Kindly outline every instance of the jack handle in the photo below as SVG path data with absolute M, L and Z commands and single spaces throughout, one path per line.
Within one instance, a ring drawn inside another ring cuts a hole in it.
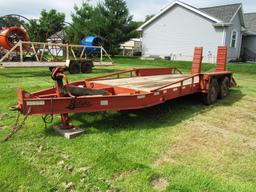
M 66 86 L 65 84 L 67 91 L 67 92 L 70 97 L 74 97 L 71 93 L 70 91 L 68 78 L 67 77 L 67 76 L 62 72 L 66 69 L 62 67 L 57 67 L 55 68 L 54 68 L 51 76 L 53 80 L 57 81 L 58 80 L 62 80 L 64 77 L 66 84 Z
M 66 85 L 67 92 L 70 97 L 74 97 L 71 93 L 70 91 L 68 78 L 67 77 L 65 74 L 61 73 L 59 74 L 58 75 L 58 76 L 64 78 L 66 82 L 65 87 Z
M 53 69 L 52 72 L 51 76 L 53 80 L 58 81 L 56 80 L 62 79 L 59 75 L 59 74 L 63 74 L 63 71 L 66 69 L 62 67 L 57 67 Z

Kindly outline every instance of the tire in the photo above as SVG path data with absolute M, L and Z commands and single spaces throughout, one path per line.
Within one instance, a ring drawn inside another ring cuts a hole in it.
M 69 68 L 70 69 L 68 69 L 70 74 L 79 74 L 80 72 L 80 66 L 79 62 L 75 61 L 70 61 Z
M 82 62 L 81 63 L 81 72 L 84 73 L 91 73 L 92 71 L 93 66 L 93 62 L 91 60 L 87 60 Z
M 209 87 L 208 93 L 203 94 L 202 97 L 203 97 L 202 100 L 205 105 L 210 105 L 214 104 L 217 100 L 219 92 L 219 87 L 218 83 L 216 79 L 212 79 L 211 83 Z
M 219 99 L 224 99 L 227 95 L 228 97 L 230 85 L 230 81 L 228 77 L 226 77 L 222 80 L 224 81 L 221 81 L 220 88 L 218 96 Z

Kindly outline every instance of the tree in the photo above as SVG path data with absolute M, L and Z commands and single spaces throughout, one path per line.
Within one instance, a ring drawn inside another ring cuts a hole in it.
M 32 19 L 27 25 L 26 23 L 26 27 L 29 37 L 30 41 L 40 41 L 39 34 L 39 25 L 37 20 L 36 19 Z
M 88 2 L 83 2 L 80 8 L 76 5 L 74 7 L 75 12 L 71 14 L 72 20 L 72 25 L 66 29 L 66 32 L 70 41 L 70 42 L 74 43 L 79 44 L 83 37 L 87 35 L 92 33 L 93 23 L 93 18 L 95 10 Z
M 65 14 L 58 12 L 54 9 L 49 10 L 51 11 L 42 10 L 39 20 L 31 20 L 27 27 L 30 38 L 30 40 L 34 41 L 38 41 L 43 42 L 47 40 L 50 36 L 62 30 L 64 25 L 65 18 Z
M 129 40 L 130 36 L 130 32 L 133 30 L 129 24 L 130 24 L 132 20 L 132 16 L 129 15 L 129 11 L 126 4 L 125 0 L 106 0 L 102 3 L 99 3 L 95 10 L 94 19 L 94 28 L 93 32 L 105 38 L 105 39 L 108 44 L 107 48 L 109 52 L 113 55 L 117 54 L 119 51 L 119 44 L 128 40 Z
M 130 35 L 129 33 L 130 38 L 140 38 L 140 33 L 137 29 L 143 24 L 143 22 L 137 21 L 131 21 L 129 25 L 132 30 L 131 29 Z
M 150 15 L 146 15 L 145 19 L 145 23 L 146 22 L 155 16 L 154 14 Z
M 19 26 L 19 27 L 25 25 L 25 21 L 22 20 L 16 16 L 8 15 L 9 16 L 1 17 L 0 18 L 0 28 L 4 27 Z
M 72 15 L 72 27 L 68 28 L 66 31 L 72 43 L 80 43 L 83 37 L 89 35 L 99 36 L 103 38 L 105 42 L 104 46 L 113 56 L 119 52 L 119 45 L 133 37 L 139 37 L 139 33 L 135 30 L 142 24 L 138 22 L 132 22 L 132 16 L 129 15 L 129 11 L 126 4 L 125 0 L 106 0 L 99 2 L 96 6 L 92 6 L 89 1 L 83 2 L 81 8 L 75 5 L 74 9 L 74 13 Z

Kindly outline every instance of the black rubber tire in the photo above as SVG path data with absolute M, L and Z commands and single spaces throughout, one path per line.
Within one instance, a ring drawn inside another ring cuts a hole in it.
M 81 63 L 81 72 L 84 73 L 91 73 L 92 71 L 93 66 L 93 62 L 90 60 L 86 60 L 82 62 Z
M 80 72 L 80 63 L 77 61 L 70 61 L 69 68 L 68 69 L 70 74 L 79 74 Z
M 216 79 L 212 79 L 211 82 L 210 86 L 209 87 L 208 93 L 204 93 L 202 96 L 202 100 L 205 105 L 210 105 L 214 104 L 217 100 L 219 92 L 219 88 L 218 81 Z
M 228 97 L 230 85 L 230 79 L 227 77 L 226 77 L 221 81 L 220 86 L 220 88 L 218 96 L 219 99 L 224 99 L 227 95 Z

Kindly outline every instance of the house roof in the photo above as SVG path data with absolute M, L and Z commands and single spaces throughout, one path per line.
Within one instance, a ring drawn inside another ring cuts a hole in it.
M 246 28 L 249 32 L 256 33 L 256 13 L 245 13 L 244 16 L 245 24 Z
M 240 3 L 238 4 L 234 4 L 218 6 L 212 7 L 200 8 L 201 11 L 203 11 L 208 14 L 221 20 L 222 21 L 227 23 L 232 22 L 232 20 L 240 8 L 241 8 L 242 4 Z
M 166 12 L 171 8 L 176 5 L 179 5 L 196 13 L 216 23 L 230 23 L 238 12 L 242 9 L 242 4 L 234 4 L 211 7 L 201 8 L 196 8 L 192 6 L 177 0 L 173 2 L 165 8 L 161 10 L 161 11 L 148 21 L 143 24 L 138 30 L 141 30 L 151 23 L 159 17 Z M 243 26 L 243 22 L 242 20 L 242 24 Z
M 59 31 L 49 37 L 48 39 L 64 39 L 65 38 L 65 34 L 64 30 L 60 30 L 62 31 Z
M 173 7 L 173 6 L 178 5 L 179 5 L 185 8 L 197 13 L 198 14 L 203 16 L 204 17 L 208 18 L 208 19 L 218 23 L 218 22 L 222 22 L 220 20 L 200 10 L 192 6 L 187 4 L 180 1 L 177 1 L 177 0 L 173 2 L 163 9 L 157 14 L 149 20 L 146 22 L 141 26 L 140 26 L 138 30 L 141 30 L 151 23 L 163 14 Z

